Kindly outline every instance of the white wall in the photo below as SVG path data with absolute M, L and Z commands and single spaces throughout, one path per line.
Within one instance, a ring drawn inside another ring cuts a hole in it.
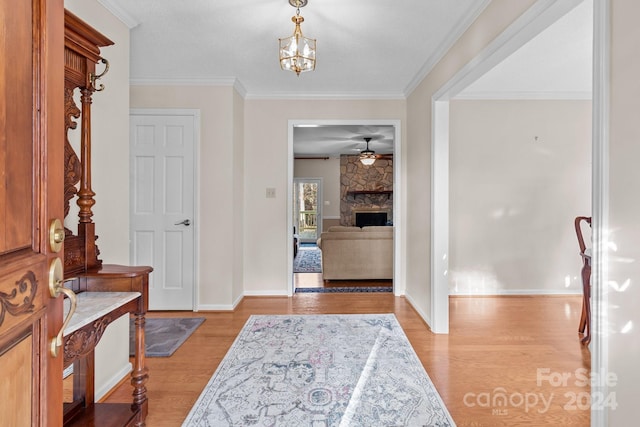
M 294 161 L 294 177 L 319 178 L 323 178 L 323 200 L 318 203 L 322 203 L 322 214 L 324 219 L 331 218 L 340 218 L 340 158 L 330 158 L 328 159 L 315 160 L 305 159 L 298 159 Z M 325 204 L 328 200 L 329 205 Z
M 245 250 L 244 291 L 250 295 L 287 295 L 287 267 L 291 263 L 286 254 L 290 245 L 287 239 L 287 213 L 288 121 L 293 119 L 306 120 L 400 120 L 404 127 L 405 117 L 405 100 L 399 100 L 264 100 L 245 100 Z M 265 187 L 276 188 L 276 198 L 265 198 Z
M 287 295 L 287 268 L 290 263 L 287 255 L 287 151 L 288 119 L 326 120 L 379 119 L 404 121 L 404 101 L 312 101 L 242 100 L 231 86 L 131 86 L 131 108 L 195 108 L 201 110 L 200 185 L 199 205 L 200 231 L 199 235 L 200 269 L 198 285 L 199 301 L 198 310 L 231 310 L 242 294 L 261 295 Z M 276 198 L 268 200 L 265 196 L 265 187 L 276 187 Z
M 197 283 L 198 310 L 231 310 L 242 288 L 243 273 L 242 260 L 243 213 L 242 209 L 244 154 L 243 140 L 244 122 L 242 115 L 243 103 L 232 86 L 131 86 L 131 108 L 173 108 L 200 109 L 201 131 L 199 146 L 199 172 L 198 217 L 199 271 Z
M 243 255 L 244 251 L 244 222 L 245 218 L 244 205 L 244 130 L 245 123 L 244 118 L 244 99 L 234 90 L 233 97 L 234 116 L 233 119 L 233 222 L 233 252 L 232 305 L 235 306 L 241 299 L 244 293 L 244 259 Z
M 609 391 L 615 394 L 619 407 L 609 411 L 609 426 L 628 426 L 637 424 L 637 392 L 640 381 L 640 370 L 637 365 L 640 358 L 640 313 L 638 306 L 640 295 L 640 170 L 637 163 L 640 158 L 640 128 L 639 124 L 640 100 L 640 59 L 638 55 L 640 32 L 637 19 L 640 14 L 640 3 L 635 0 L 611 0 L 612 23 L 611 50 L 610 169 L 609 227 L 610 241 L 615 244 L 610 252 L 608 300 L 608 323 L 605 327 L 608 340 L 609 371 L 618 378 Z
M 407 100 L 407 149 L 405 153 L 407 161 L 407 214 L 406 229 L 411 231 L 407 233 L 406 257 L 407 261 L 406 284 L 407 282 L 406 296 L 429 324 L 432 320 L 430 244 L 431 238 L 431 155 L 432 133 L 432 98 L 436 92 L 460 70 L 475 57 L 497 36 L 536 1 L 532 0 L 523 1 L 493 0 L 470 27 L 410 94 Z
M 573 224 L 575 216 L 591 216 L 591 102 L 561 100 L 477 101 L 451 101 L 450 106 L 450 210 L 449 273 L 451 294 L 497 294 L 582 293 L 580 270 L 582 265 Z
M 101 55 L 110 62 L 110 71 L 99 81 L 106 86 L 104 91 L 94 93 L 92 108 L 92 184 L 96 202 L 93 208 L 100 258 L 106 263 L 129 265 L 129 166 L 128 162 L 129 142 L 129 29 L 95 0 L 64 0 L 65 7 L 114 42 L 113 46 L 101 49 Z M 129 357 L 128 320 L 126 316 L 112 323 L 105 332 L 95 351 L 96 365 L 95 390 L 98 399 L 121 379 L 130 370 Z M 98 65 L 98 71 L 102 70 L 102 65 Z

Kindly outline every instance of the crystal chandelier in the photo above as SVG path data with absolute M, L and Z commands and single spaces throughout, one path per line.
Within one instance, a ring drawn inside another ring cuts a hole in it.
M 305 20 L 300 14 L 300 8 L 305 6 L 309 0 L 289 0 L 289 4 L 296 8 L 296 15 L 292 17 L 295 27 L 293 34 L 289 37 L 279 39 L 279 57 L 281 69 L 294 72 L 299 76 L 301 72 L 314 71 L 316 63 L 316 40 L 309 38 L 303 36 L 300 25 Z

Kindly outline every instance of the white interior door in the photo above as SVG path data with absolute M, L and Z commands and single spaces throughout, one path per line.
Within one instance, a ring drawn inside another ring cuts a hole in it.
M 193 310 L 195 273 L 194 232 L 196 226 L 194 214 L 195 173 L 194 155 L 197 131 L 197 112 L 171 112 L 137 111 L 133 110 L 130 117 L 131 225 L 131 256 L 134 265 L 152 265 L 154 270 L 150 278 L 149 310 Z

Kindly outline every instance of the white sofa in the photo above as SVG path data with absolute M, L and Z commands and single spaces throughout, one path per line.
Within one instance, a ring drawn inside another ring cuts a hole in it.
M 361 228 L 357 227 L 334 226 L 322 233 L 317 243 L 322 252 L 322 274 L 324 280 L 354 280 L 377 279 L 393 279 L 393 226 L 370 226 Z

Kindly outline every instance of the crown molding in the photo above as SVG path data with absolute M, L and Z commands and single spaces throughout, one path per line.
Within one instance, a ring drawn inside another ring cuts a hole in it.
M 138 86 L 235 86 L 237 79 L 234 77 L 200 78 L 192 78 L 187 77 L 183 78 L 142 78 L 138 79 L 134 78 L 130 79 L 130 84 Z
M 134 28 L 141 23 L 138 21 L 120 7 L 114 3 L 110 0 L 96 0 L 110 12 L 121 21 L 130 29 Z
M 234 77 L 222 77 L 218 78 L 156 78 L 130 79 L 130 85 L 133 86 L 226 86 L 233 87 L 244 99 L 247 95 L 247 91 L 240 81 Z
M 277 92 L 249 93 L 239 79 L 232 77 L 208 78 L 142 78 L 140 79 L 132 78 L 129 82 L 131 86 L 230 86 L 234 88 L 243 99 L 252 100 L 407 100 L 403 93 L 396 92 L 346 92 L 338 93 L 316 92 L 312 93 L 290 92 Z
M 404 91 L 404 97 L 407 98 L 432 70 L 465 32 L 491 2 L 491 0 L 483 0 L 478 2 L 477 7 L 469 11 L 456 25 L 436 50 L 433 55 L 431 55 L 406 87 Z
M 454 100 L 592 100 L 592 92 L 471 92 L 469 93 L 461 93 L 452 98 Z
M 249 93 L 245 98 L 251 100 L 406 100 L 405 94 L 398 92 L 338 92 L 334 93 L 322 92 L 300 93 L 301 92 L 278 92 L 266 93 Z

